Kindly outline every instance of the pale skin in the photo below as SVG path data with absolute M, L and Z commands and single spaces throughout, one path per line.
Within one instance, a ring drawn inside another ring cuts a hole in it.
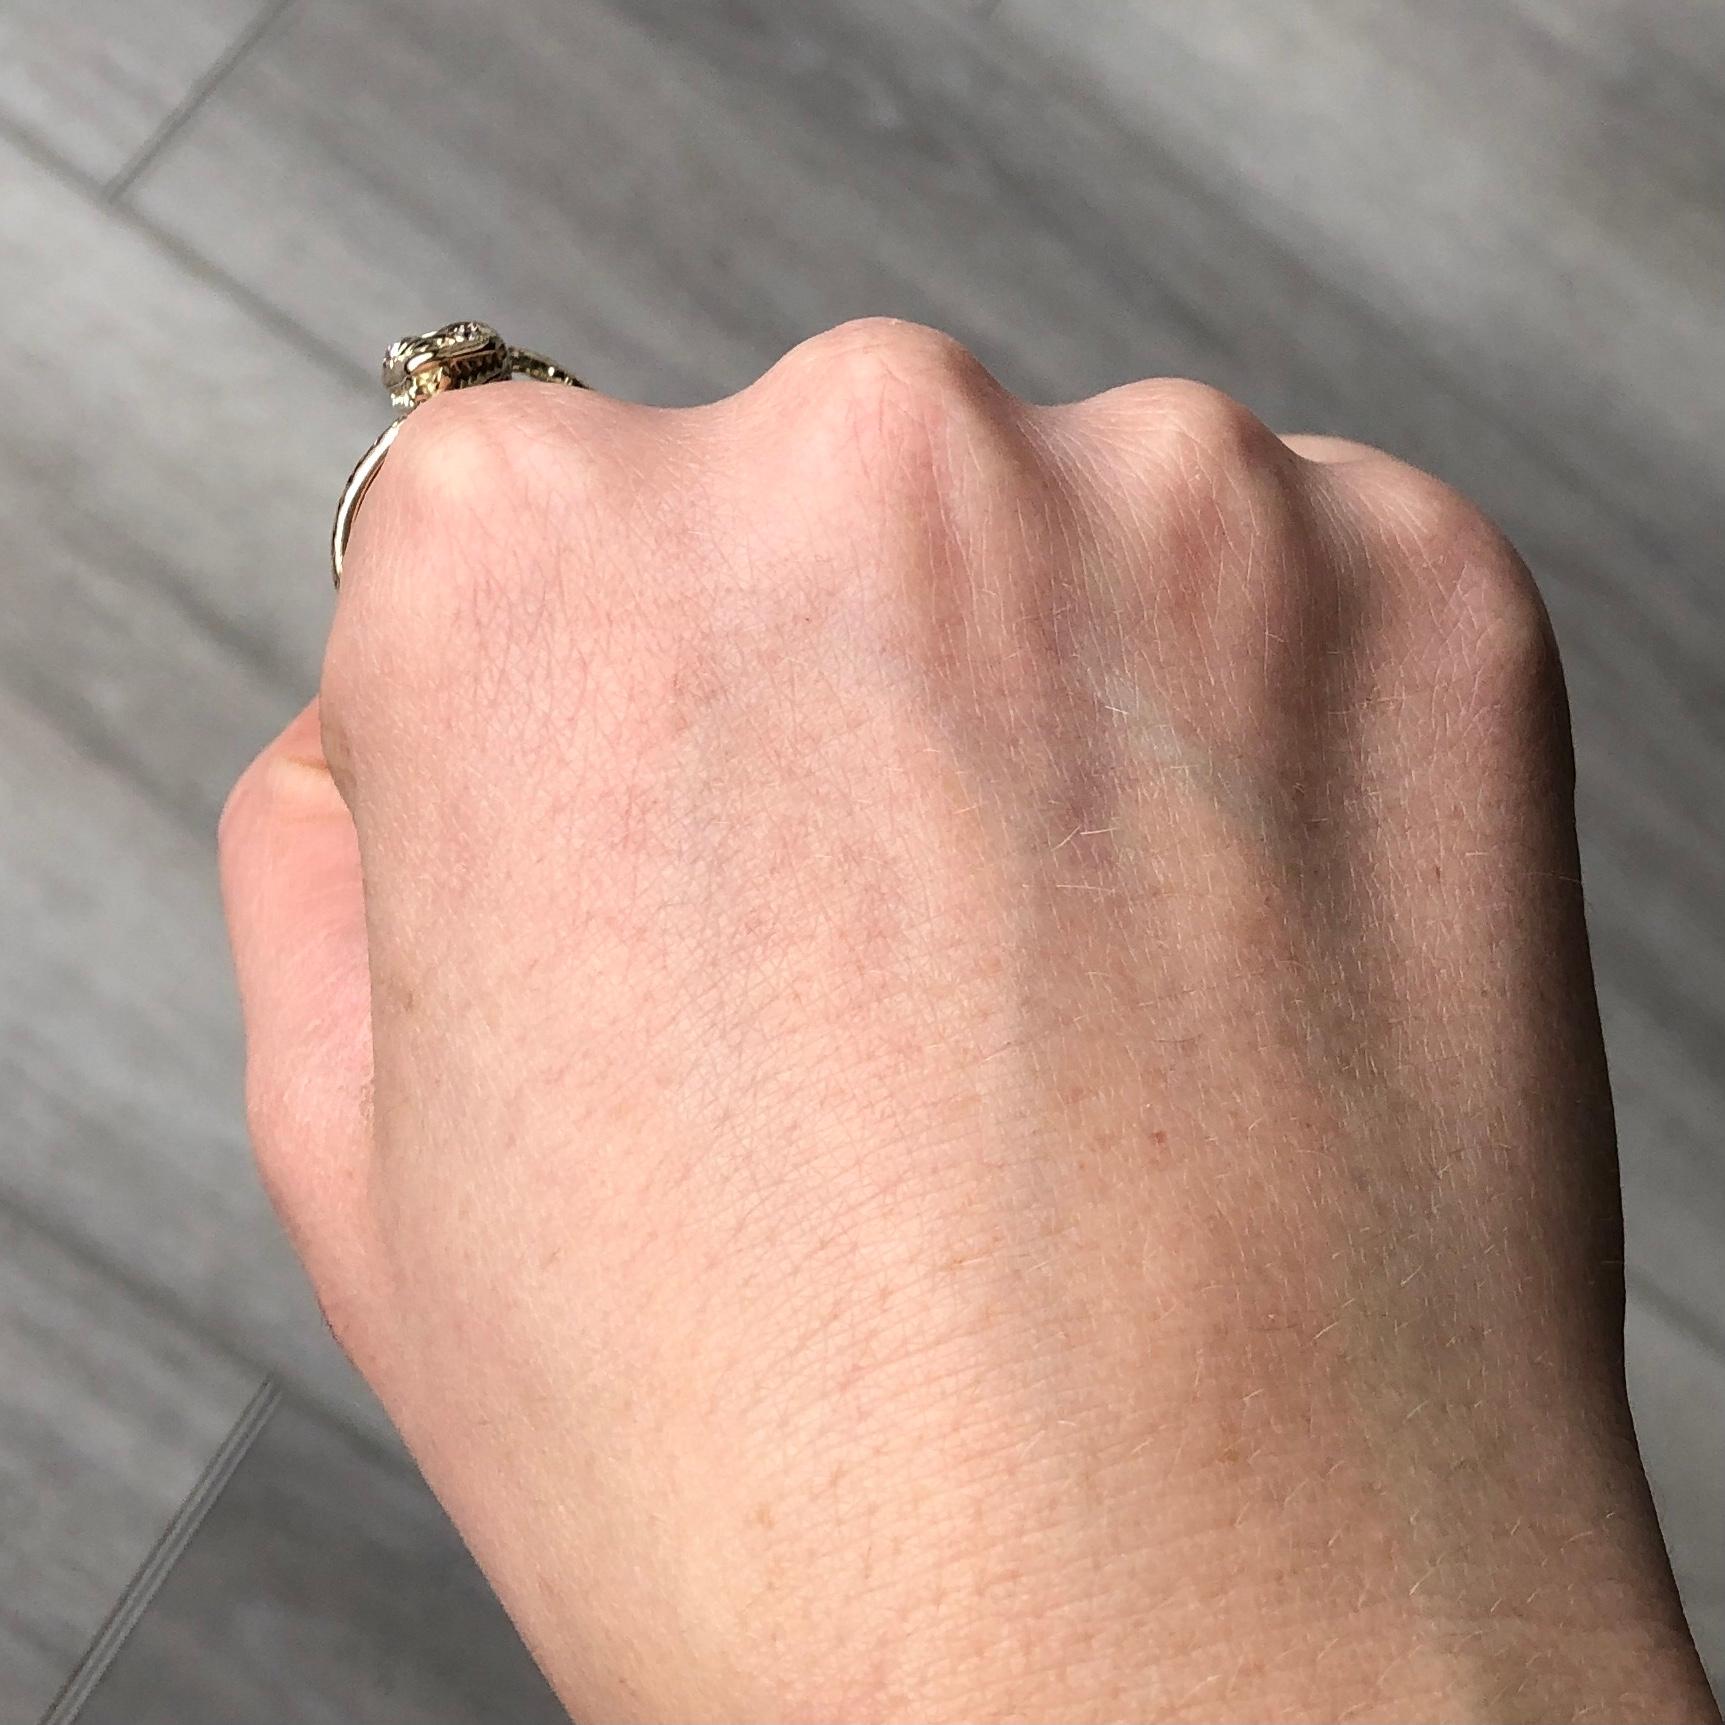
M 905 324 L 865 322 L 816 338 L 729 400 L 671 412 L 525 382 L 459 392 L 413 414 L 358 518 L 316 703 L 241 780 L 222 826 L 223 871 L 247 1027 L 250 1113 L 261 1167 L 339 1338 L 373 1384 L 567 1705 L 582 1720 L 1716 1720 L 1684 1626 L 1633 1442 L 1620 1370 L 1621 1274 L 1612 1118 L 1583 922 L 1562 680 L 1541 602 L 1514 551 L 1470 505 L 1433 479 L 1363 447 L 1276 435 L 1198 384 L 1150 381 L 1059 408 L 1017 401 L 953 343 Z

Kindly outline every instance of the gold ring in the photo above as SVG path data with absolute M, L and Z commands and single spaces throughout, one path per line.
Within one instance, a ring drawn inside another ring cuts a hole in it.
M 489 325 L 466 319 L 392 343 L 385 356 L 380 374 L 396 417 L 362 457 L 345 484 L 336 512 L 331 539 L 331 563 L 334 585 L 340 587 L 345 552 L 358 509 L 410 411 L 434 395 L 522 376 L 579 388 L 584 386 L 573 374 L 540 356 L 508 345 Z

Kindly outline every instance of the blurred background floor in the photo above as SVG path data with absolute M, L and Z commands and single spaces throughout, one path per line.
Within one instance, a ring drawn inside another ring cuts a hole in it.
M 1685 1595 L 1717 1680 L 1725 1667 L 1725 9 L 1701 0 L 595 0 L 0 0 L 0 319 L 7 351 L 0 449 L 0 1567 L 0 1720 L 36 1717 L 267 1369 L 284 1377 L 314 1441 L 274 1443 L 280 1490 L 244 1498 L 248 1518 L 349 1492 L 386 1568 L 435 1516 L 324 1335 L 249 1172 L 238 1102 L 239 1048 L 210 866 L 216 810 L 238 768 L 312 690 L 328 607 L 324 541 L 336 488 L 383 418 L 373 368 L 391 336 L 476 313 L 618 394 L 671 403 L 738 388 L 798 338 L 854 314 L 890 312 L 950 328 L 1025 394 L 1066 398 L 1145 373 L 1190 373 L 1233 391 L 1280 428 L 1338 432 L 1384 445 L 1469 489 L 1508 525 L 1542 579 L 1564 647 L 1575 709 L 1587 880 L 1621 1119 L 1629 1229 L 1631 1367 L 1643 1438 Z M 307 1583 L 285 1563 L 280 1598 L 181 1647 L 180 1660 L 220 1664 L 220 1719 L 394 1719 L 362 1703 L 364 1644 L 280 1687 L 266 1649 Z M 234 1586 L 233 1552 L 204 1566 L 214 1603 Z

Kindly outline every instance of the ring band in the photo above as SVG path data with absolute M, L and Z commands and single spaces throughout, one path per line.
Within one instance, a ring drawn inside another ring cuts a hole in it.
M 337 506 L 331 538 L 331 566 L 334 585 L 340 587 L 345 552 L 358 509 L 409 413 L 424 401 L 451 390 L 504 381 L 519 376 L 579 388 L 584 386 L 571 372 L 536 354 L 507 345 L 492 327 L 469 319 L 393 342 L 385 356 L 380 374 L 396 417 L 360 459 L 348 479 Z

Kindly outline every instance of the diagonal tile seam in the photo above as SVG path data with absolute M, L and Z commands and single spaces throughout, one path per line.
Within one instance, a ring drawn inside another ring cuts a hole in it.
M 375 375 L 371 368 L 355 363 L 250 286 L 140 212 L 129 200 L 109 198 L 102 180 L 72 165 L 27 128 L 0 114 L 0 140 L 77 196 L 97 205 L 199 283 L 222 294 L 265 329 L 342 385 L 375 389 Z M 289 9 L 295 0 L 282 0 L 282 11 Z
M 186 94 L 128 160 L 103 186 L 103 196 L 117 202 L 143 171 L 176 136 L 210 96 L 279 23 L 297 0 L 272 0 L 193 83 Z

